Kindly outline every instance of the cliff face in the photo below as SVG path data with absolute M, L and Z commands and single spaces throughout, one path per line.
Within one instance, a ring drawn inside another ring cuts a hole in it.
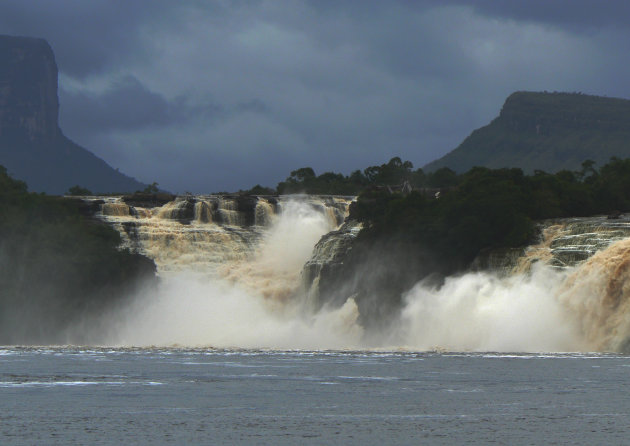
M 0 37 L 0 101 L 0 138 L 26 136 L 30 141 L 50 139 L 57 137 L 59 133 L 58 126 L 57 68 L 52 50 L 46 41 L 42 39 L 11 37 Z
M 41 39 L 0 35 L 0 162 L 13 177 L 26 181 L 31 191 L 61 194 L 76 184 L 96 192 L 131 192 L 144 189 L 145 185 L 119 172 L 87 150 L 74 143 L 64 136 L 58 125 L 57 67 L 52 49 L 46 41 Z
M 432 171 L 442 167 L 448 167 L 458 172 L 464 172 L 475 166 L 482 166 L 491 168 L 518 167 L 531 174 L 536 169 L 554 173 L 562 169 L 579 170 L 582 162 L 589 159 L 601 166 L 607 163 L 611 157 L 627 158 L 630 153 L 630 100 L 602 97 L 573 93 L 552 93 L 516 92 L 507 98 L 498 117 L 488 125 L 474 131 L 454 150 L 443 157 L 424 166 L 423 170 Z

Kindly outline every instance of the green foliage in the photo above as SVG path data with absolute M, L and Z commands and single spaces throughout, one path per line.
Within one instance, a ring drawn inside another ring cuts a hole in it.
M 16 180 L 12 178 L 8 175 L 5 167 L 0 165 L 0 196 L 3 199 L 8 199 L 12 196 L 20 196 L 26 193 L 28 189 L 26 183 L 22 181 Z
M 424 187 L 426 179 L 422 169 L 413 170 L 413 164 L 409 161 L 403 161 L 398 157 L 394 157 L 388 163 L 377 166 L 370 166 L 362 172 L 358 170 L 354 171 L 348 176 L 339 173 L 327 172 L 317 176 L 312 168 L 304 167 L 292 172 L 286 180 L 278 184 L 276 191 L 280 194 L 302 193 L 311 194 L 356 195 L 367 188 L 382 186 L 399 186 L 406 182 L 415 187 Z
M 613 158 L 610 162 L 601 168 L 596 178 L 590 185 L 593 190 L 594 200 L 597 204 L 598 208 L 606 209 L 606 213 L 612 210 L 626 211 L 630 210 L 630 159 L 623 159 Z
M 137 193 L 151 194 L 155 194 L 159 192 L 158 184 L 157 182 L 153 182 L 144 189 L 141 191 L 137 191 Z
M 107 226 L 87 221 L 79 214 L 77 201 L 27 192 L 26 185 L 9 177 L 4 168 L 0 168 L 0 265 L 0 343 L 62 342 L 61 331 L 79 318 L 96 313 L 132 292 L 141 278 L 154 278 L 155 264 L 144 257 L 118 248 L 121 241 L 118 232 Z
M 455 171 L 447 167 L 443 167 L 433 172 L 429 173 L 426 178 L 426 183 L 429 187 L 436 188 L 445 188 L 456 186 L 459 180 L 459 179 Z
M 250 189 L 245 191 L 239 191 L 239 193 L 246 195 L 274 195 L 277 193 L 274 189 L 262 186 L 258 184 L 257 185 Z
M 363 223 L 363 227 L 339 274 L 338 283 L 319 285 L 328 288 L 340 287 L 344 277 L 353 277 L 356 287 L 350 294 L 358 294 L 357 300 L 362 317 L 379 318 L 385 307 L 399 304 L 402 293 L 420 280 L 435 275 L 442 277 L 465 270 L 482 251 L 489 249 L 518 248 L 530 243 L 536 233 L 534 221 L 547 218 L 594 215 L 630 211 L 630 159 L 622 160 L 615 158 L 598 170 L 592 161 L 583 162 L 579 171 L 564 170 L 552 175 L 538 170 L 532 175 L 525 175 L 521 169 L 494 169 L 476 167 L 461 175 L 448 173 L 449 182 L 440 184 L 457 184 L 442 190 L 438 199 L 420 189 L 407 195 L 391 193 L 383 189 L 368 189 L 360 194 L 357 201 L 351 206 L 350 217 Z M 374 295 L 380 296 L 377 304 L 369 297 Z
M 291 174 L 290 178 L 297 182 L 301 182 L 310 180 L 315 178 L 315 173 L 313 169 L 309 167 L 304 167 L 291 172 Z
M 494 169 L 476 167 L 461 175 L 449 176 L 449 180 L 443 184 L 458 184 L 445 189 L 438 200 L 420 200 L 418 192 L 405 197 L 384 192 L 363 192 L 351 210 L 351 216 L 365 224 L 364 237 L 375 238 L 394 235 L 398 239 L 430 249 L 455 266 L 467 265 L 482 249 L 493 247 L 515 247 L 527 244 L 533 233 L 533 220 L 549 218 L 601 214 L 630 210 L 630 159 L 622 160 L 614 158 L 597 171 L 592 161 L 583 162 L 580 172 L 564 170 L 552 175 L 539 170 L 530 176 L 525 175 L 521 169 Z
M 383 164 L 379 166 L 372 166 L 365 169 L 364 174 L 370 184 L 383 185 L 393 185 L 402 183 L 403 181 L 407 181 L 411 182 L 415 179 L 412 171 L 413 165 L 410 161 L 403 161 L 398 157 L 393 157 L 387 164 Z
M 72 187 L 67 191 L 66 195 L 77 196 L 83 196 L 92 195 L 92 193 L 89 189 L 81 187 L 82 186 L 76 185 Z
M 358 189 L 352 186 L 348 179 L 341 174 L 327 172 L 317 176 L 312 168 L 305 167 L 291 172 L 291 174 L 285 181 L 278 184 L 277 191 L 281 194 L 301 193 L 316 194 L 336 194 L 340 195 L 357 193 Z
M 455 270 L 465 266 L 484 248 L 496 246 L 519 246 L 527 242 L 533 234 L 533 226 L 530 215 L 530 202 L 527 198 L 531 188 L 520 169 L 491 170 L 484 168 L 475 168 L 459 178 L 460 185 L 455 189 L 447 191 L 438 199 L 428 198 L 418 192 L 412 193 L 407 196 L 384 194 L 361 195 L 356 205 L 352 208 L 351 216 L 364 223 L 365 228 L 361 235 L 363 240 L 390 239 L 398 249 L 422 252 L 430 251 L 439 259 L 444 270 Z

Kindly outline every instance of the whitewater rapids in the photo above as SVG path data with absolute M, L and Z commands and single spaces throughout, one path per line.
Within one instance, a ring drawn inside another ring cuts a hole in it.
M 341 307 L 324 306 L 315 312 L 308 302 L 309 291 L 301 279 L 302 268 L 313 252 L 313 247 L 322 236 L 338 227 L 339 222 L 327 206 L 314 206 L 312 202 L 288 199 L 280 205 L 282 211 L 265 215 L 266 226 L 253 226 L 247 234 L 235 226 L 196 221 L 186 225 L 165 218 L 164 211 L 136 212 L 141 222 L 136 229 L 136 236 L 143 252 L 156 260 L 162 282 L 157 289 L 149 289 L 137 296 L 125 307 L 105 316 L 105 331 L 99 334 L 97 344 L 117 346 L 173 346 L 251 349 L 302 349 L 306 350 L 351 349 L 541 352 L 616 351 L 625 350 L 630 327 L 628 266 L 630 262 L 630 239 L 619 241 L 576 267 L 559 270 L 538 262 L 528 272 L 505 277 L 490 273 L 471 273 L 449 278 L 439 289 L 419 283 L 405 294 L 399 318 L 385 331 L 369 334 L 358 322 L 358 307 L 350 295 Z M 108 212 L 111 224 L 127 217 L 127 212 Z

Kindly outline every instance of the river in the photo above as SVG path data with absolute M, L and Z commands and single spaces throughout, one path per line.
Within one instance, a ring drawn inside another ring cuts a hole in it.
M 538 354 L 342 351 L 262 351 L 254 350 L 43 348 L 33 347 L 0 349 L 0 441 L 3 445 L 66 444 L 118 445 L 207 444 L 261 445 L 320 444 L 372 445 L 395 444 L 495 444 L 514 445 L 537 444 L 626 444 L 630 414 L 629 385 L 630 357 L 608 354 Z

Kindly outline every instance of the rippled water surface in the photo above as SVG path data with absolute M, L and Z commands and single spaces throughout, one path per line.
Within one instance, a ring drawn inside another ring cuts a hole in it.
M 10 348 L 0 348 L 0 445 L 61 444 L 353 444 L 362 445 L 407 444 L 627 444 L 627 432 L 630 427 L 630 357 L 610 355 L 529 355 L 384 352 L 289 352 L 144 349 Z

